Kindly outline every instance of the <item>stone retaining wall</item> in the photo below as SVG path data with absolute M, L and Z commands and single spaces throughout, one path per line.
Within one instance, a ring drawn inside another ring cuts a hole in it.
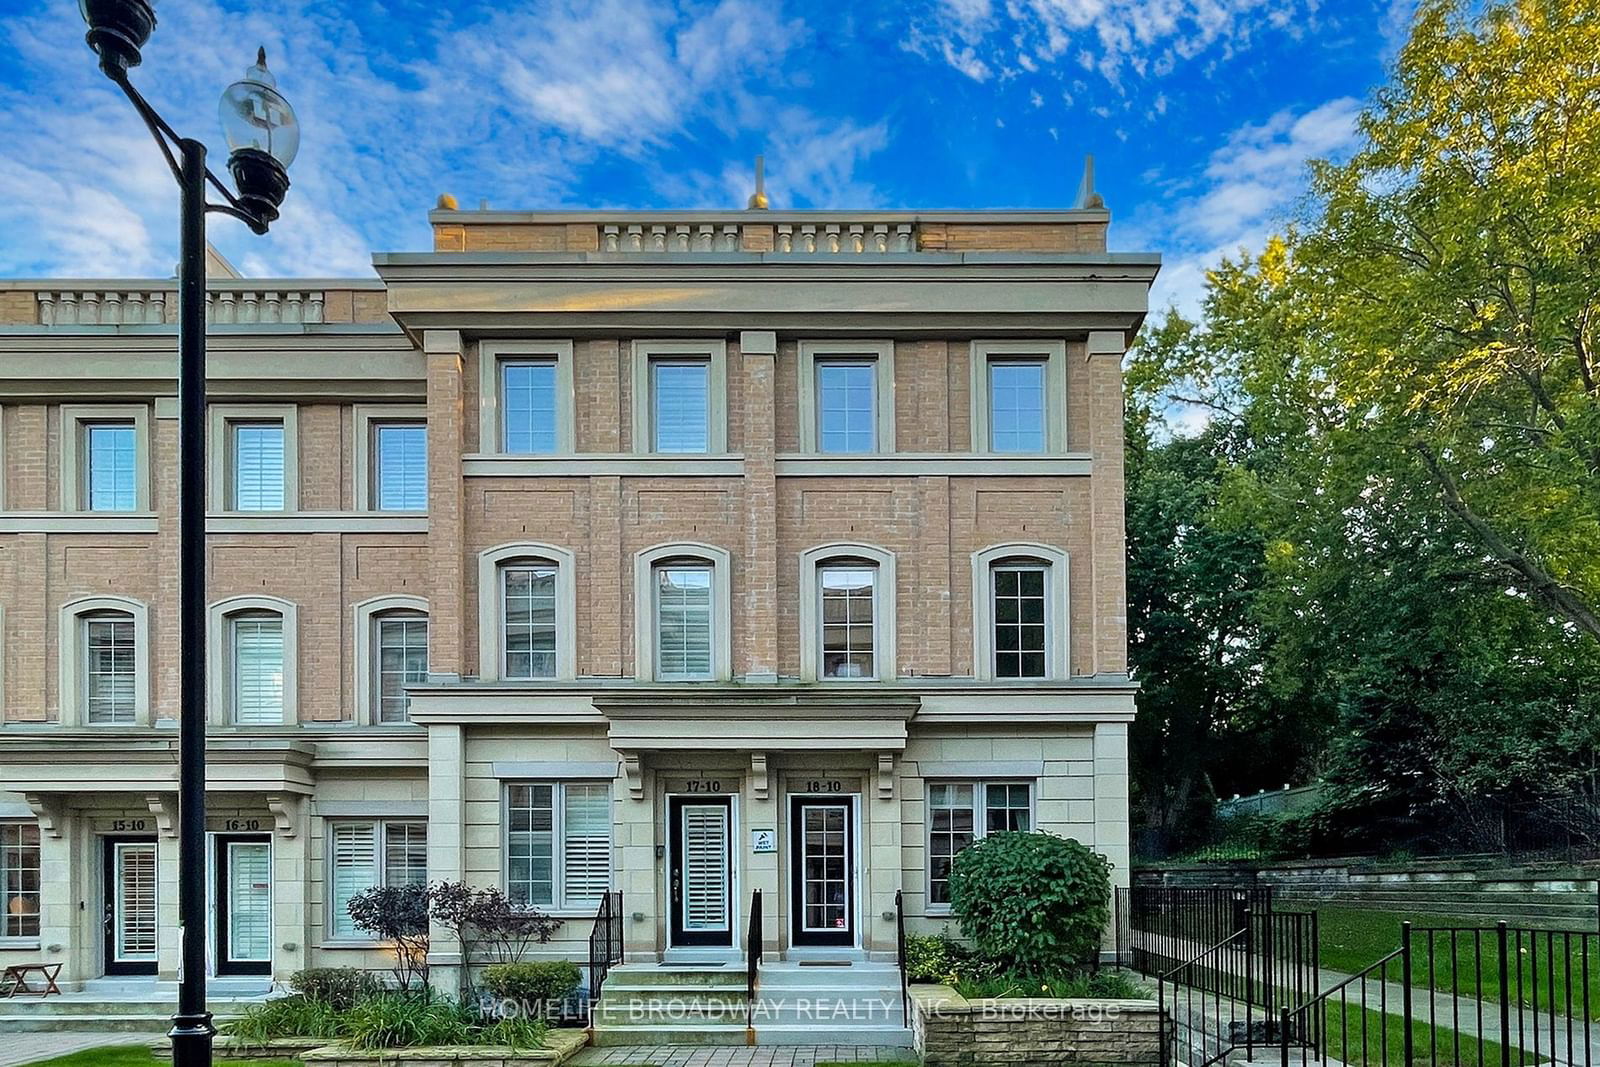
M 946 985 L 919 985 L 912 988 L 914 1044 L 926 1067 L 980 1067 L 1003 1064 L 1007 1067 L 1042 1067 L 1067 1064 L 1095 1067 L 1160 1064 L 1159 1005 L 1145 1000 L 1005 999 L 968 1000 Z
M 460 1046 L 360 1051 L 337 1045 L 326 1046 L 305 1053 L 300 1057 L 308 1067 L 375 1067 L 382 1065 L 405 1067 L 558 1067 L 584 1047 L 588 1041 L 587 1030 L 557 1029 L 547 1034 L 545 1048 L 518 1051 L 486 1046 Z

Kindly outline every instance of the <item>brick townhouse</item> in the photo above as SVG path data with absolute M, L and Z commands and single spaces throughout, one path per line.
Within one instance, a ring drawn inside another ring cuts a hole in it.
M 263 987 L 309 965 L 386 966 L 386 954 L 352 926 L 343 903 L 363 886 L 426 879 L 493 885 L 566 921 L 544 952 L 585 962 L 597 907 L 615 890 L 629 966 L 731 966 L 741 959 L 757 890 L 766 961 L 888 966 L 896 959 L 897 893 L 911 930 L 939 930 L 946 915 L 950 856 L 987 831 L 1034 827 L 1081 839 L 1110 858 L 1119 885 L 1128 871 L 1127 732 L 1135 697 L 1126 669 L 1121 360 L 1143 318 L 1157 257 L 1107 253 L 1103 206 L 1048 212 L 462 212 L 442 198 L 431 252 L 376 254 L 376 279 L 257 279 L 216 272 L 210 294 L 209 640 L 211 965 L 224 988 Z M 0 962 L 59 962 L 67 989 L 166 987 L 177 971 L 175 795 L 177 648 L 175 289 L 169 280 L 0 281 Z M 440 938 L 435 974 L 460 964 Z

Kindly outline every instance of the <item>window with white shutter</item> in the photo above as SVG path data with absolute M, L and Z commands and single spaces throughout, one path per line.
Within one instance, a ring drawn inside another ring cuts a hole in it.
M 233 722 L 243 725 L 281 725 L 284 720 L 284 629 L 282 616 L 264 612 L 253 612 L 234 616 L 231 621 L 233 656 L 232 664 L 233 686 Z
M 590 910 L 611 886 L 611 806 L 609 782 L 519 783 L 507 787 L 507 891 L 516 904 L 566 910 Z
M 426 824 L 418 822 L 368 820 L 336 822 L 330 825 L 330 874 L 327 880 L 330 890 L 330 930 L 335 938 L 364 938 L 366 933 L 356 928 L 349 913 L 348 903 L 357 894 L 378 886 L 426 883 Z

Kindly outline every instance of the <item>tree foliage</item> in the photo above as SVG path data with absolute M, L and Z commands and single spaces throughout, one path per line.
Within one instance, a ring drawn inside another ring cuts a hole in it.
M 1390 80 L 1361 118 L 1362 144 L 1347 161 L 1314 166 L 1314 200 L 1301 226 L 1212 272 L 1198 321 L 1173 314 L 1149 331 L 1129 364 L 1129 595 L 1133 666 L 1144 687 L 1135 734 L 1136 798 L 1149 824 L 1180 834 L 1213 797 L 1321 776 L 1343 836 L 1423 834 L 1482 801 L 1553 793 L 1594 777 L 1600 652 L 1600 395 L 1594 362 L 1600 306 L 1600 18 L 1591 4 L 1560 0 L 1479 6 L 1459 0 L 1424 3 Z M 1204 413 L 1200 430 L 1183 432 L 1177 413 Z

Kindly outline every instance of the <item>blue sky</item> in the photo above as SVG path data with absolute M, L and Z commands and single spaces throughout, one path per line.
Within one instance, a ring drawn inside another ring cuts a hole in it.
M 1088 152 L 1113 215 L 1112 248 L 1160 251 L 1168 261 L 1155 301 L 1193 305 L 1207 264 L 1240 247 L 1256 247 L 1294 208 L 1305 190 L 1305 160 L 1349 151 L 1359 108 L 1379 82 L 1410 17 L 1410 0 L 915 0 L 869 3 L 780 0 L 614 0 L 435 4 L 408 0 L 157 0 L 160 23 L 134 79 L 178 129 L 207 141 L 219 172 L 226 156 L 216 117 L 217 94 L 249 64 L 259 42 L 304 125 L 284 216 L 264 240 L 214 216 L 212 242 L 248 275 L 367 275 L 371 252 L 429 248 L 426 212 L 445 190 L 469 208 L 725 208 L 744 205 L 756 152 L 765 152 L 774 207 L 907 209 L 1070 206 Z M 176 256 L 175 192 L 154 147 L 121 95 L 98 73 L 71 0 L 0 0 L 0 145 L 0 276 L 169 276 Z

